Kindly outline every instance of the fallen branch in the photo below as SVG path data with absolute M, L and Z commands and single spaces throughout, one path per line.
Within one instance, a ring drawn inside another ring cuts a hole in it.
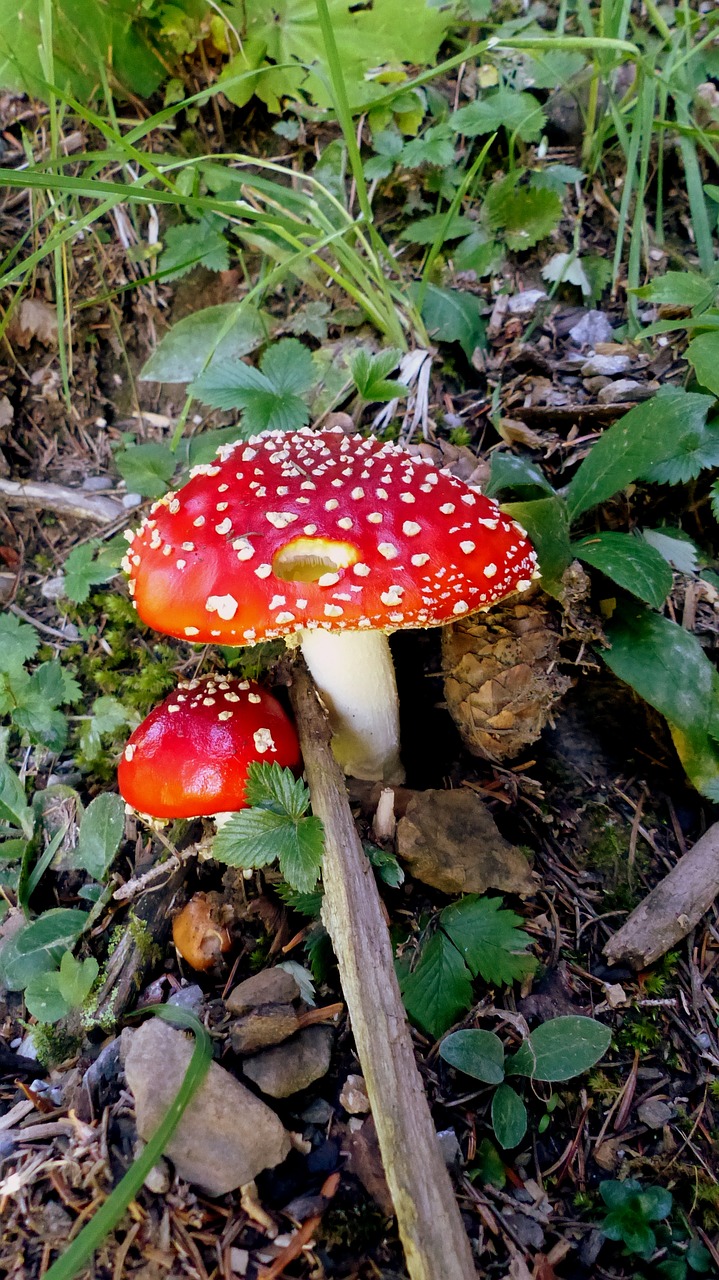
M 359 839 L 349 805 L 344 779 L 330 749 L 330 727 L 304 662 L 299 658 L 293 666 L 290 690 L 314 813 L 323 821 L 325 831 L 323 920 L 332 940 L 361 1067 L 366 1083 L 387 1180 L 390 1189 L 411 1280 L 477 1280 L 471 1252 L 452 1184 L 441 1154 L 417 1064 L 395 974 L 391 945 L 374 876 Z
M 105 524 L 110 523 L 124 514 L 124 508 L 117 500 L 97 494 L 87 493 L 81 490 L 44 482 L 31 481 L 23 482 L 0 478 L 0 497 L 12 505 L 39 507 L 43 509 Z
M 655 961 L 690 932 L 709 908 L 719 893 L 719 823 L 714 823 L 688 853 L 681 857 L 669 874 L 655 887 L 606 944 L 603 952 L 611 963 L 629 963 L 634 969 L 641 969 Z

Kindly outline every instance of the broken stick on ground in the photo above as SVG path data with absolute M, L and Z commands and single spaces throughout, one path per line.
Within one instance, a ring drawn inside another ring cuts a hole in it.
M 719 893 L 719 823 L 715 823 L 677 863 L 666 877 L 660 881 L 606 944 L 604 952 L 611 963 L 627 962 L 638 970 L 653 963 L 690 932 L 709 909 Z
M 293 666 L 290 691 L 314 813 L 322 820 L 325 830 L 323 919 L 332 940 L 357 1049 L 370 1100 L 387 1181 L 390 1188 L 411 1280 L 477 1280 L 470 1246 L 437 1138 L 420 1076 L 395 973 L 391 945 L 374 876 L 357 834 L 343 777 L 331 751 L 329 725 L 304 662 L 299 658 Z

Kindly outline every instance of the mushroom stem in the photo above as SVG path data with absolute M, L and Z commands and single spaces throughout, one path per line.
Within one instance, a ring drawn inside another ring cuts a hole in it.
M 399 753 L 399 704 L 393 662 L 387 637 L 382 631 L 331 632 L 319 628 L 300 632 L 300 642 L 303 655 L 328 711 L 333 732 L 332 749 L 344 773 L 359 779 L 396 784 L 405 780 Z

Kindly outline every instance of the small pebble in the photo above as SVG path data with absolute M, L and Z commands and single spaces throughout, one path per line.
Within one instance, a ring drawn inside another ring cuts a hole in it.
M 519 293 L 509 298 L 507 308 L 510 314 L 517 316 L 526 316 L 532 314 L 539 302 L 547 297 L 546 291 L 539 289 L 530 289 Z
M 598 392 L 597 398 L 600 403 L 607 405 L 619 404 L 629 401 L 634 402 L 651 398 L 653 391 L 646 384 L 630 379 L 622 379 L 611 383 Z
M 613 376 L 627 372 L 631 368 L 632 364 L 630 357 L 624 354 L 612 355 L 599 355 L 595 354 L 582 365 L 581 372 L 583 377 L 604 376 Z
M 133 509 L 140 505 L 142 501 L 141 495 L 134 493 L 127 493 L 122 498 L 122 506 L 126 509 Z
M 612 327 L 607 317 L 603 312 L 596 310 L 589 310 L 569 331 L 569 336 L 574 343 L 579 346 L 594 347 L 597 343 L 611 340 L 613 333 Z
M 111 477 L 98 475 L 96 476 L 89 476 L 84 479 L 81 486 L 83 490 L 90 492 L 98 492 L 114 488 L 114 482 Z

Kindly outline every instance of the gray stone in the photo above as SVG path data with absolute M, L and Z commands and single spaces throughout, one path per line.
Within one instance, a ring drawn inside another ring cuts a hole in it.
M 676 1107 L 658 1098 L 650 1098 L 638 1105 L 637 1114 L 639 1121 L 652 1129 L 660 1129 L 676 1115 Z
M 525 855 L 501 835 L 491 814 L 477 794 L 467 788 L 448 791 L 430 790 L 414 794 L 397 829 L 397 852 L 414 877 L 446 894 L 481 893 L 493 888 L 522 895 L 535 891 L 536 883 Z
M 595 354 L 582 364 L 581 371 L 583 377 L 606 376 L 612 377 L 627 372 L 632 366 L 632 359 L 627 354 L 605 355 L 599 355 Z
M 242 1015 L 261 1006 L 272 1004 L 288 1004 L 300 997 L 300 989 L 294 977 L 283 968 L 273 967 L 261 971 L 237 985 L 225 1001 L 228 1011 L 236 1015 Z
M 243 1063 L 243 1072 L 266 1094 L 275 1098 L 287 1097 L 304 1089 L 327 1073 L 330 1064 L 333 1035 L 332 1028 L 311 1025 L 283 1044 L 247 1058 Z
M 285 1159 L 290 1149 L 289 1136 L 275 1113 L 221 1066 L 213 1061 L 202 1084 L 187 1108 L 165 1150 L 166 1157 L 172 1160 L 179 1175 L 212 1196 L 223 1195 L 252 1180 L 264 1169 L 276 1165 Z M 125 1028 L 121 1040 L 127 1083 L 134 1096 L 138 1135 L 148 1141 L 182 1084 L 193 1050 L 192 1042 L 181 1032 L 154 1017 L 129 1034 Z
M 632 379 L 621 379 L 611 383 L 598 392 L 597 398 L 600 403 L 607 405 L 620 404 L 626 402 L 634 402 L 646 400 L 654 394 L 653 390 L 645 383 L 641 383 Z
M 507 308 L 509 313 L 516 316 L 527 316 L 533 313 L 539 302 L 547 298 L 546 290 L 541 289 L 528 289 L 509 298 Z
M 112 478 L 108 476 L 88 476 L 83 481 L 81 486 L 83 490 L 91 492 L 98 492 L 114 488 L 114 482 Z
M 569 336 L 576 345 L 594 347 L 599 343 L 612 341 L 613 329 L 606 315 L 598 310 L 589 310 L 579 321 L 570 328 Z
M 292 1005 L 273 1004 L 254 1009 L 238 1019 L 232 1024 L 230 1035 L 233 1050 L 238 1054 L 253 1054 L 262 1049 L 279 1044 L 294 1034 L 298 1029 L 298 1014 Z

